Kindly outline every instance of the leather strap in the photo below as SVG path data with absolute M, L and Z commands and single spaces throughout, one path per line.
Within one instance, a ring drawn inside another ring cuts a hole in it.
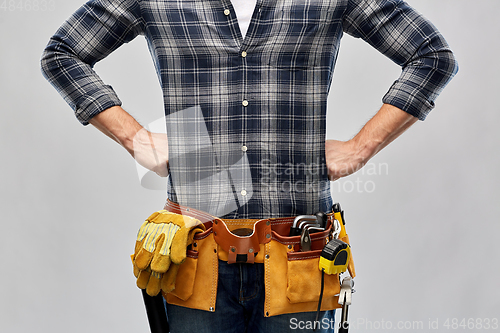
M 191 208 L 190 207 L 182 206 L 169 200 L 165 203 L 164 209 L 170 212 L 183 215 L 189 216 L 197 219 L 204 223 L 207 229 L 211 227 L 212 223 L 216 218 L 208 213 Z
M 230 232 L 223 220 L 217 218 L 214 222 L 213 226 L 215 241 L 220 245 L 222 249 L 228 253 L 228 264 L 239 262 L 254 263 L 254 258 L 260 248 L 260 244 L 268 243 L 271 239 L 271 222 L 267 219 L 259 220 L 254 224 L 252 233 L 248 236 L 238 236 Z
M 254 263 L 254 259 L 260 248 L 260 244 L 265 244 L 274 239 L 283 244 L 291 246 L 299 251 L 300 237 L 289 237 L 290 228 L 294 220 L 294 217 L 273 218 L 256 220 L 244 220 L 220 219 L 202 211 L 180 205 L 167 199 L 164 209 L 171 212 L 189 216 L 197 219 L 204 223 L 207 230 L 204 232 L 196 235 L 195 239 L 199 236 L 206 237 L 209 233 L 213 232 L 216 243 L 225 251 L 228 253 L 228 264 L 240 262 L 249 263 Z M 329 222 L 328 227 L 326 231 L 311 234 L 312 250 L 318 250 L 323 248 L 326 243 L 326 239 L 330 232 L 331 221 L 333 218 L 333 214 L 327 214 Z M 233 233 L 228 226 L 240 221 L 253 224 L 252 233 L 247 236 L 239 236 Z

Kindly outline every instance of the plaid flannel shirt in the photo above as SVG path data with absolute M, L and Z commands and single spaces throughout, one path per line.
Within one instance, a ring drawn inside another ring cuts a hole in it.
M 241 35 L 230 0 L 94 0 L 85 4 L 64 23 L 50 40 L 42 57 L 42 71 L 74 110 L 81 123 L 88 124 L 89 119 L 106 109 L 121 103 L 111 86 L 105 84 L 93 70 L 93 65 L 123 44 L 142 34 L 147 40 L 163 92 L 170 153 L 169 197 L 182 204 L 208 211 L 215 215 L 233 218 L 255 218 L 299 215 L 329 210 L 332 204 L 324 154 L 327 99 L 341 38 L 344 32 L 364 40 L 402 67 L 402 73 L 383 98 L 383 102 L 393 105 L 422 120 L 434 106 L 434 100 L 457 71 L 457 66 L 452 53 L 443 37 L 431 23 L 401 0 L 258 0 L 245 39 Z

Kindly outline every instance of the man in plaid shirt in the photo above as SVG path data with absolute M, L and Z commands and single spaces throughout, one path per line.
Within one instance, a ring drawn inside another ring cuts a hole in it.
M 90 123 L 124 147 L 140 164 L 164 177 L 168 176 L 168 199 L 221 217 L 235 219 L 293 216 L 331 210 L 332 202 L 329 183 L 356 171 L 378 152 L 418 120 L 424 120 L 433 107 L 436 98 L 458 69 L 454 56 L 443 37 L 429 21 L 401 0 L 258 0 L 251 3 L 253 10 L 245 35 L 241 31 L 235 8 L 242 5 L 242 0 L 92 0 L 81 7 L 64 23 L 50 40 L 42 57 L 42 72 L 74 110 L 78 120 L 85 125 Z M 325 140 L 327 100 L 341 38 L 344 32 L 362 39 L 402 67 L 402 72 L 383 98 L 383 106 L 350 141 Z M 220 275 L 218 279 L 234 280 L 234 295 L 217 296 L 218 308 L 213 313 L 167 305 L 172 332 L 288 331 L 290 318 L 309 318 L 304 313 L 264 318 L 261 311 L 264 291 L 261 264 L 238 264 L 225 267 L 235 278 Z M 93 65 L 140 34 L 147 39 L 163 92 L 168 137 L 147 131 L 121 107 L 121 102 L 111 86 L 105 84 L 93 70 Z M 333 312 L 323 312 L 324 319 L 332 317 Z

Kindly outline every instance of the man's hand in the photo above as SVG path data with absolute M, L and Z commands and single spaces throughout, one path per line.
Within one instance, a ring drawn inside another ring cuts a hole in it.
M 327 140 L 325 144 L 325 153 L 329 179 L 333 181 L 351 174 L 357 171 L 361 168 L 374 156 L 382 149 L 395 139 L 419 119 L 398 108 L 388 104 L 384 104 L 374 117 L 368 121 L 358 134 L 352 139 L 345 142 L 333 140 Z
M 350 141 L 345 142 L 334 140 L 327 140 L 325 144 L 325 148 L 326 162 L 328 170 L 329 180 L 334 181 L 338 179 L 349 175 L 357 171 L 367 162 L 363 160 L 363 157 L 359 155 L 354 142 Z
M 168 143 L 166 134 L 158 133 L 152 133 L 143 128 L 134 118 L 119 106 L 114 106 L 100 113 L 91 119 L 89 122 L 102 132 L 121 145 L 134 157 L 139 164 L 163 177 L 168 176 Z
M 137 162 L 144 167 L 154 172 L 162 177 L 168 176 L 168 144 L 167 135 L 162 133 L 152 133 L 143 128 L 134 136 L 133 143 L 133 149 L 131 153 Z

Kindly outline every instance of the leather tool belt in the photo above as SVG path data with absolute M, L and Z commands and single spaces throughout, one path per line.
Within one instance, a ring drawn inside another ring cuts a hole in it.
M 168 294 L 162 293 L 168 303 L 208 311 L 215 311 L 218 277 L 218 260 L 223 260 L 229 263 L 263 263 L 265 270 L 265 285 L 266 291 L 264 313 L 266 317 L 287 313 L 316 311 L 320 294 L 321 280 L 321 273 L 318 267 L 320 254 L 331 235 L 332 229 L 333 214 L 328 214 L 326 231 L 311 233 L 311 249 L 304 252 L 300 250 L 300 236 L 288 236 L 295 217 L 260 219 L 220 219 L 203 212 L 167 201 L 164 210 L 196 218 L 205 224 L 206 231 L 195 235 L 192 246 L 187 251 L 187 259 L 180 267 L 177 276 L 175 290 Z M 335 275 L 325 275 L 325 289 L 321 311 L 339 308 L 337 295 L 340 291 L 339 276 Z M 354 267 L 351 262 L 349 271 L 354 275 Z M 347 234 L 342 240 L 348 244 Z

